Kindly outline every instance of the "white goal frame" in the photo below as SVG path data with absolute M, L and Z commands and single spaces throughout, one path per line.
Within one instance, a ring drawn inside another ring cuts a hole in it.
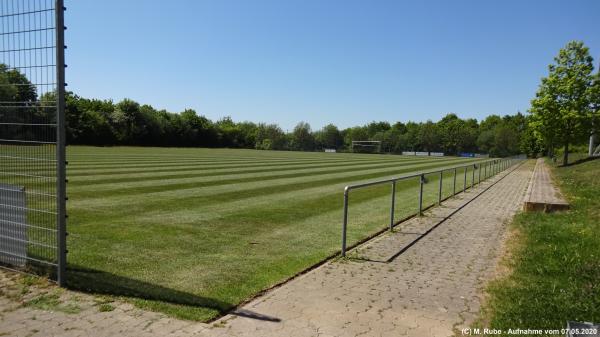
M 380 141 L 355 141 L 353 140 L 351 145 L 351 149 L 353 153 L 355 151 L 355 147 L 374 148 L 374 152 L 376 153 L 380 153 L 381 152 L 382 142 Z

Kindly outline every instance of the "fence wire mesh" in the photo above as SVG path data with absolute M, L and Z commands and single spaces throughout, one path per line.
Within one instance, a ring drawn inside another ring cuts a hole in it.
M 64 117 L 64 55 L 62 12 L 62 1 L 50 0 L 0 0 L 0 207 L 0 265 L 35 272 L 43 271 L 60 280 L 63 275 L 66 250 L 64 240 Z

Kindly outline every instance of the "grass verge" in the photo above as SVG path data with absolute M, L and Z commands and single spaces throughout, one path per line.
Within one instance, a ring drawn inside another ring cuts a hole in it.
M 475 327 L 486 327 L 503 330 L 506 334 L 507 329 L 560 329 L 566 327 L 567 320 L 600 322 L 600 177 L 600 160 L 592 160 L 569 166 L 553 168 L 555 180 L 571 204 L 571 211 L 559 213 L 522 213 L 517 215 L 512 223 L 513 239 L 503 260 L 503 266 L 509 271 L 490 283 L 487 290 L 489 296 L 480 320 Z

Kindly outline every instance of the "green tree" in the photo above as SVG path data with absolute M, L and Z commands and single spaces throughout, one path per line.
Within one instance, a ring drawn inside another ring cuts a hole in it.
M 315 140 L 312 134 L 311 128 L 309 124 L 305 122 L 299 122 L 295 127 L 291 135 L 291 145 L 292 149 L 296 150 L 305 151 L 310 151 L 314 150 L 315 144 Z
M 323 148 L 329 148 L 336 149 L 340 148 L 343 144 L 343 139 L 340 130 L 333 124 L 329 124 L 324 126 L 321 130 L 315 133 L 315 139 L 318 144 Z
M 421 150 L 420 132 L 421 134 L 421 124 L 409 121 L 406 125 L 406 132 L 404 136 L 404 140 L 403 143 L 407 145 L 405 150 L 413 151 Z
M 0 118 L 3 122 L 14 123 L 50 123 L 54 121 L 54 115 L 48 117 L 48 112 L 53 110 L 41 108 L 36 108 L 37 100 L 37 94 L 35 86 L 25 76 L 15 69 L 11 69 L 6 65 L 0 63 L 0 102 L 5 102 L 0 110 Z M 0 125 L 0 130 L 1 138 L 30 139 L 33 137 L 31 128 L 16 128 L 9 125 Z
M 569 144 L 579 143 L 591 133 L 591 97 L 593 78 L 593 60 L 589 53 L 589 49 L 580 41 L 571 41 L 560 51 L 553 64 L 549 65 L 549 75 L 543 78 L 535 98 L 531 101 L 532 126 L 546 142 L 547 146 L 551 149 L 558 145 L 564 147 L 563 164 L 568 164 Z
M 352 146 L 352 141 L 362 141 L 369 140 L 369 135 L 366 127 L 356 126 L 344 130 L 344 142 L 347 148 L 351 148 Z
M 439 131 L 439 135 L 441 139 L 440 145 L 443 152 L 449 154 L 455 154 L 466 151 L 471 152 L 477 149 L 478 132 L 479 126 L 475 119 L 470 119 L 464 120 L 458 117 L 456 114 L 450 113 L 443 117 L 437 124 Z
M 421 126 L 419 135 L 420 141 L 422 147 L 421 149 L 428 152 L 433 152 L 438 150 L 440 145 L 440 138 L 439 129 L 436 123 L 429 120 Z
M 387 131 L 391 128 L 390 124 L 388 122 L 384 121 L 377 122 L 373 121 L 366 126 L 366 130 L 369 138 L 371 139 L 373 137 L 378 133 Z
M 516 129 L 513 128 L 506 124 L 500 126 L 495 129 L 494 140 L 494 146 L 491 152 L 493 156 L 500 157 L 505 157 L 514 154 L 518 153 L 519 149 L 519 135 Z
M 145 133 L 145 126 L 142 122 L 140 111 L 140 104 L 127 98 L 116 104 L 115 109 L 111 116 L 111 120 L 115 129 L 116 137 L 121 143 L 130 144 L 134 144 Z
M 256 136 L 256 142 L 255 147 L 256 149 L 275 150 L 283 150 L 287 148 L 287 142 L 285 134 L 280 127 L 275 124 L 269 124 L 261 123 L 257 125 Z

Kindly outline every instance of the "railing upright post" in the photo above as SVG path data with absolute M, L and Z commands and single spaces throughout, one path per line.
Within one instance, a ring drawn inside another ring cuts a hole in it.
M 457 172 L 457 168 L 454 168 L 453 186 L 453 196 L 456 195 L 456 180 Z
M 57 186 L 56 190 L 57 244 L 57 283 L 63 288 L 66 284 L 67 246 L 67 234 L 66 223 L 67 215 L 66 202 L 67 198 L 66 191 L 66 167 L 67 163 L 66 156 L 66 142 L 65 89 L 66 85 L 65 80 L 65 58 L 64 53 L 66 48 L 64 38 L 64 11 L 65 9 L 63 0 L 56 0 L 54 4 L 55 6 L 55 39 L 56 46 L 55 50 L 56 54 L 56 126 L 56 162 Z
M 487 167 L 489 162 L 485 162 L 484 167 L 484 180 L 487 179 Z
M 440 171 L 439 183 L 438 200 L 438 205 L 440 205 L 442 200 L 442 196 L 443 180 L 443 170 Z
M 466 190 L 467 174 L 467 172 L 468 166 L 465 166 L 464 168 L 464 172 L 463 189 L 463 194 Z
M 481 182 L 481 166 L 483 165 L 479 164 L 478 167 L 478 184 L 482 183 Z
M 342 238 L 342 248 L 341 253 L 342 257 L 346 257 L 346 234 L 347 230 L 348 212 L 348 195 L 349 191 L 347 187 L 344 192 L 344 196 L 343 215 Z
M 390 223 L 389 227 L 390 231 L 393 229 L 394 223 L 395 203 L 396 186 L 396 182 L 395 179 L 392 183 L 391 203 L 390 219 Z
M 419 177 L 420 186 L 419 193 L 419 204 L 418 215 L 420 216 L 422 215 L 423 195 L 424 176 L 422 173 Z
M 472 178 L 471 184 L 471 188 L 472 190 L 474 186 L 475 176 L 476 164 L 473 165 Z

